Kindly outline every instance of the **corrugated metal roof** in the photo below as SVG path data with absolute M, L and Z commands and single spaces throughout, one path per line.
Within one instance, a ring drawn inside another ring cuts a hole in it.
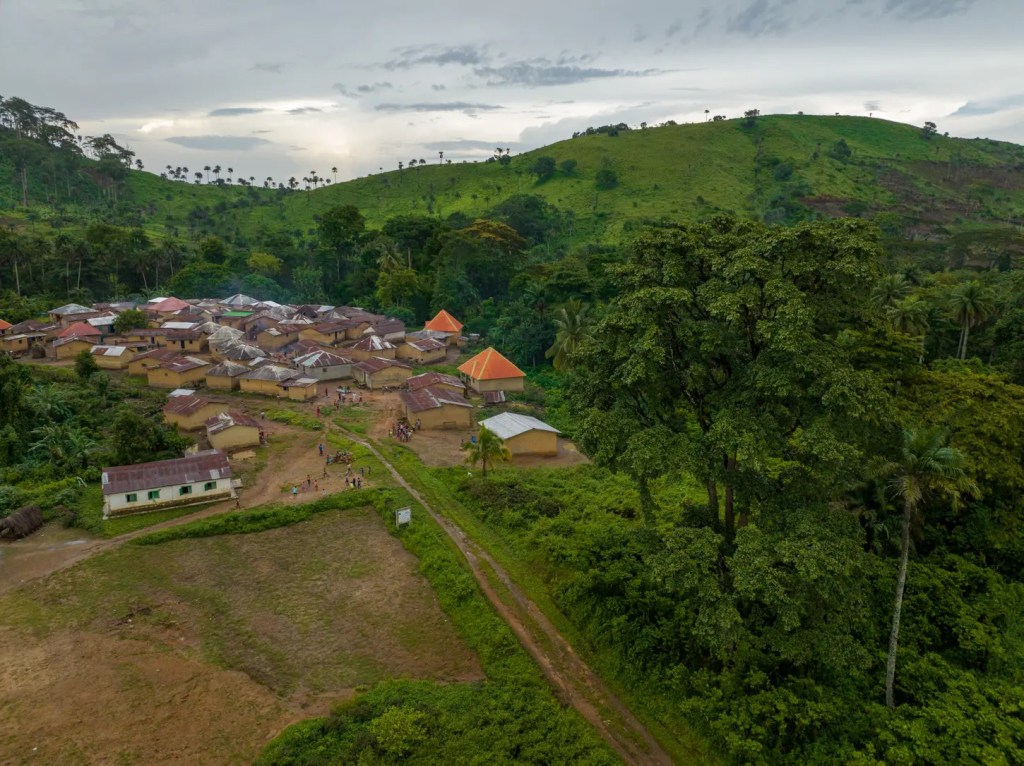
M 493 391 L 484 392 L 483 396 L 485 405 L 495 405 L 503 403 L 506 401 L 506 396 L 505 391 L 501 390 Z
M 114 357 L 119 357 L 123 355 L 131 349 L 127 346 L 97 345 L 92 349 L 92 353 L 97 356 Z
M 407 381 L 407 384 L 410 390 L 417 390 L 429 386 L 441 384 L 452 386 L 460 390 L 465 390 L 465 384 L 458 378 L 451 375 L 435 372 L 429 372 L 410 377 Z
M 446 344 L 438 340 L 433 339 L 411 340 L 407 338 L 406 341 L 407 345 L 419 351 L 423 352 L 434 351 L 446 348 Z
M 164 369 L 179 373 L 185 372 L 205 366 L 209 366 L 211 362 L 192 356 L 183 356 L 165 362 L 160 366 Z
M 410 411 L 419 412 L 442 407 L 447 405 L 471 408 L 473 406 L 460 394 L 441 387 L 428 387 L 413 391 L 400 391 L 400 398 Z
M 398 367 L 407 369 L 411 369 L 411 366 L 395 360 L 377 357 L 370 358 L 372 359 L 362 361 L 354 365 L 354 367 L 371 374 L 390 367 Z
M 358 351 L 377 352 L 396 348 L 392 343 L 377 335 L 368 335 L 355 343 L 350 347 Z
M 236 377 L 250 371 L 248 367 L 229 360 L 226 360 L 215 366 L 210 368 L 206 373 L 207 376 L 222 377 Z
M 61 316 L 65 316 L 84 313 L 90 313 L 94 310 L 79 304 L 69 303 L 49 311 L 46 313 Z
M 275 365 L 265 365 L 249 372 L 242 376 L 244 379 L 269 381 L 276 382 L 281 382 L 297 376 L 298 374 L 295 370 Z
M 319 349 L 297 357 L 294 360 L 295 364 L 304 368 L 322 368 L 336 366 L 352 365 L 353 360 L 326 350 Z
M 181 416 L 185 416 L 193 414 L 214 403 L 209 399 L 205 397 L 193 395 L 172 396 L 162 409 L 165 414 L 172 414 Z
M 102 472 L 102 494 L 107 495 L 215 480 L 222 478 L 230 478 L 232 474 L 227 455 L 219 450 L 207 450 L 182 458 L 125 466 L 105 467 Z
M 503 439 L 511 438 L 533 430 L 538 430 L 556 433 L 560 433 L 558 430 L 538 419 L 531 416 L 505 412 L 479 422 L 480 427 L 486 428 Z
M 229 428 L 236 426 L 254 427 L 259 429 L 260 425 L 259 422 L 250 416 L 236 411 L 225 411 L 211 418 L 206 421 L 206 429 L 208 435 L 219 433 Z

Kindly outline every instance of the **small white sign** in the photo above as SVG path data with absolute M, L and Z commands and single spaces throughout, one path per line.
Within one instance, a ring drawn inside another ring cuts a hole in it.
M 396 526 L 401 526 L 411 524 L 411 508 L 407 507 L 396 510 Z

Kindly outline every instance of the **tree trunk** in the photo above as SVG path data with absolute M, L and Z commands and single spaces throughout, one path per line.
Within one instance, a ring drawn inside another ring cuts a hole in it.
M 13 260 L 14 272 L 16 289 L 16 293 L 19 297 L 21 295 L 20 282 L 20 278 L 19 274 L 17 256 Z
M 717 483 L 714 478 L 709 478 L 706 485 L 707 490 L 709 515 L 712 528 L 718 528 L 719 524 L 719 512 L 720 508 Z
M 966 359 L 970 326 L 967 322 L 964 327 L 963 334 L 963 339 L 961 352 L 960 359 Z
M 27 167 L 23 164 L 21 172 L 22 198 L 22 203 L 23 207 L 27 207 Z
M 725 459 L 726 478 L 725 483 L 724 516 L 725 531 L 726 539 L 731 541 L 734 538 L 735 530 L 734 488 L 732 479 L 729 473 L 735 468 L 736 460 L 733 456 L 727 456 Z
M 905 501 L 901 535 L 901 553 L 898 573 L 891 631 L 886 669 L 886 705 L 890 708 L 894 708 L 894 683 L 896 667 L 896 660 L 902 607 L 908 566 L 912 506 L 909 501 Z

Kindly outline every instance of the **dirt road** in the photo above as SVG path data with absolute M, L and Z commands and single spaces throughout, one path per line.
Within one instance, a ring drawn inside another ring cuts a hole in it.
M 463 554 L 481 588 L 501 617 L 510 625 L 522 644 L 538 664 L 562 701 L 573 706 L 596 729 L 627 763 L 638 766 L 669 765 L 674 762 L 648 730 L 575 652 L 561 633 L 511 579 L 502 566 L 486 551 L 469 539 L 455 523 L 435 511 L 420 494 L 374 446 L 351 433 L 346 433 L 347 438 L 362 445 L 376 456 L 400 485 L 412 495 L 444 530 Z M 512 598 L 513 603 L 509 604 L 498 594 L 488 570 Z

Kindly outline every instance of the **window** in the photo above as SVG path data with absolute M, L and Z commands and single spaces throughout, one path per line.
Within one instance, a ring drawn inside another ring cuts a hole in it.
M 182 496 L 186 495 L 191 494 L 192 490 L 192 486 L 183 486 L 179 488 L 179 496 Z
M 217 488 L 217 482 L 208 482 L 204 484 L 204 491 L 211 491 Z
M 158 500 L 160 497 L 160 490 L 153 490 L 148 492 L 148 500 Z
M 131 503 L 137 502 L 138 497 L 136 493 L 130 493 L 125 495 L 126 502 Z

